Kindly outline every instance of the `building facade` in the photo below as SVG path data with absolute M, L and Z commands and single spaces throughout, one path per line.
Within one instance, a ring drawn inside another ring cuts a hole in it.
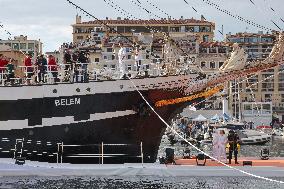
M 234 86 L 236 82 L 244 81 L 235 87 L 232 87 L 230 93 L 232 94 L 229 103 L 231 105 L 232 109 L 239 110 L 239 106 L 244 102 L 272 102 L 273 113 L 278 114 L 278 116 L 284 120 L 284 72 L 283 74 L 284 67 L 282 66 L 275 67 L 277 68 L 267 70 L 249 78 L 243 78 L 237 81 L 231 83 L 231 86 Z M 274 44 L 277 37 L 277 33 L 268 34 L 264 34 L 262 31 L 257 33 L 238 33 L 233 35 L 229 33 L 226 37 L 226 42 L 231 43 L 238 43 L 241 47 L 245 49 L 248 54 L 248 61 L 262 61 L 269 56 Z M 239 113 L 236 110 L 237 118 Z M 238 96 L 237 91 L 241 91 Z M 253 86 L 248 88 L 247 87 L 253 85 Z
M 109 28 L 111 28 L 125 36 L 131 36 L 135 33 L 139 33 L 146 34 L 152 33 L 154 31 L 161 31 L 156 33 L 162 34 L 162 32 L 171 33 L 169 34 L 178 36 L 184 33 L 192 33 L 197 35 L 200 42 L 204 41 L 209 42 L 213 41 L 215 27 L 215 23 L 204 20 L 202 17 L 200 21 L 192 18 L 190 19 L 186 19 L 182 18 L 178 20 L 166 19 L 156 20 L 152 19 L 148 20 L 137 20 L 123 19 L 119 17 L 114 20 L 107 18 L 101 21 L 96 21 L 82 22 L 81 16 L 76 15 L 76 23 L 72 25 L 73 29 L 73 43 L 78 43 L 87 39 L 90 38 L 92 31 L 94 31 L 94 28 L 102 26 L 102 22 L 110 27 L 104 29 L 109 31 L 108 35 L 112 36 L 112 35 L 116 36 L 116 33 Z
M 196 60 L 196 64 L 199 66 L 203 73 L 210 77 L 210 76 L 215 74 L 219 72 L 219 69 L 223 66 L 224 62 L 228 59 L 230 54 L 229 51 L 229 47 L 226 43 L 222 42 L 203 42 L 199 44 L 199 51 Z M 207 100 L 205 105 L 207 109 L 222 110 L 223 106 L 221 95 L 217 95 Z
M 0 40 L 0 45 L 5 45 L 11 47 L 12 50 L 17 50 L 22 52 L 25 54 L 31 54 L 37 56 L 40 54 L 42 54 L 42 49 L 43 43 L 39 40 L 31 40 L 26 36 L 21 35 L 19 36 L 14 37 L 14 39 L 10 40 Z

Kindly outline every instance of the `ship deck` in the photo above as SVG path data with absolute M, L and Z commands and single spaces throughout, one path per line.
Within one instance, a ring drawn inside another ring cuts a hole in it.
M 178 165 L 167 165 L 155 163 L 151 164 L 129 164 L 107 165 L 87 165 L 65 164 L 55 164 L 26 161 L 26 164 L 22 165 L 15 165 L 15 161 L 12 159 L 0 159 L 0 176 L 8 177 L 11 176 L 35 176 L 42 177 L 73 176 L 103 176 L 115 176 L 126 177 L 141 176 L 170 177 L 197 177 L 195 176 L 206 177 L 210 176 L 215 177 L 232 177 L 230 176 L 242 177 L 247 176 L 242 173 L 217 164 L 208 159 L 206 166 L 196 166 L 196 163 L 194 159 L 190 160 L 177 160 Z M 253 166 L 241 166 L 241 163 L 238 168 L 253 174 L 266 177 L 279 177 L 283 178 L 284 172 L 284 159 L 259 160 L 253 159 Z M 248 159 L 243 159 L 239 161 L 241 162 Z

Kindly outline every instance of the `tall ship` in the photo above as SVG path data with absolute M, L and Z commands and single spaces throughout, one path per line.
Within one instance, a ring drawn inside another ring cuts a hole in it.
M 166 126 L 151 110 L 140 94 L 144 97 L 163 119 L 168 122 L 186 106 L 193 105 L 200 108 L 204 99 L 223 90 L 223 84 L 227 81 L 253 74 L 260 71 L 275 67 L 283 63 L 284 36 L 280 34 L 277 42 L 268 58 L 261 62 L 247 63 L 244 51 L 234 44 L 231 57 L 224 64 L 217 75 L 207 75 L 193 62 L 191 48 L 195 36 L 188 35 L 174 39 L 170 36 L 156 37 L 152 35 L 146 36 L 136 35 L 131 42 L 122 37 L 109 37 L 102 32 L 105 28 L 95 28 L 90 39 L 79 44 L 66 44 L 62 46 L 58 63 L 55 70 L 53 65 L 48 65 L 42 71 L 39 65 L 26 66 L 18 67 L 25 76 L 21 78 L 8 78 L 9 72 L 1 72 L 0 103 L 0 158 L 13 158 L 22 157 L 32 161 L 41 161 L 53 163 L 115 163 L 156 162 L 158 150 Z M 88 56 L 94 56 L 95 62 L 88 62 Z M 69 61 L 74 56 L 78 56 L 75 61 Z M 41 79 L 38 78 L 40 73 L 44 73 Z M 122 60 L 121 51 L 124 51 Z M 119 65 L 121 60 L 123 65 Z

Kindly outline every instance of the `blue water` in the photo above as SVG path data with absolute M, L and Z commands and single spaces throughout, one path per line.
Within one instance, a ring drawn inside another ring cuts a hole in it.
M 284 189 L 284 185 L 278 184 L 256 179 L 249 177 L 235 177 L 237 178 L 229 177 L 177 177 L 179 178 L 171 177 L 167 177 L 163 178 L 157 177 L 131 177 L 127 178 L 123 177 L 111 177 L 107 178 L 101 177 L 90 177 L 86 176 L 87 177 L 18 177 L 4 177 L 0 178 L 0 188 L 11 189 L 21 189 L 25 188 L 40 189 L 86 189 L 84 188 L 91 189 L 138 189 L 142 188 L 149 189 L 157 189 L 161 188 L 170 189 L 279 189 L 283 188 Z M 274 178 L 276 179 L 284 181 L 284 174 L 282 178 Z

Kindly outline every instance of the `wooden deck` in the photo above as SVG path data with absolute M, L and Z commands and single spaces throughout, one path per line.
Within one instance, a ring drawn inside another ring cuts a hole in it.
M 275 167 L 283 167 L 284 169 L 284 158 L 271 158 L 268 160 L 262 160 L 259 158 L 248 157 L 246 158 L 239 158 L 238 160 L 239 164 L 235 164 L 233 159 L 231 164 L 228 165 L 235 166 L 243 166 L 243 161 L 252 161 L 252 166 L 265 166 L 270 167 L 268 166 Z M 179 165 L 187 165 L 196 166 L 196 159 L 194 158 L 192 159 L 180 159 L 176 160 L 176 164 Z M 225 166 L 215 161 L 210 160 L 212 159 L 207 159 L 205 166 Z M 201 164 L 204 161 L 200 161 Z

